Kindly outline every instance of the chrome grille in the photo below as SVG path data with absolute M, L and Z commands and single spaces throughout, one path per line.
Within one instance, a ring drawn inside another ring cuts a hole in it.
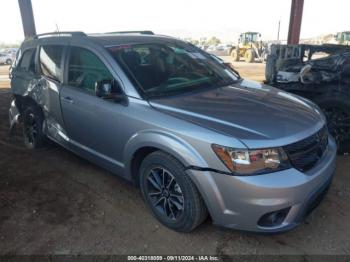
M 326 126 L 325 126 L 314 134 L 300 141 L 283 147 L 288 156 L 290 160 L 292 165 L 297 169 L 304 172 L 309 170 L 315 166 L 315 165 L 323 155 L 327 148 L 328 144 L 328 131 Z

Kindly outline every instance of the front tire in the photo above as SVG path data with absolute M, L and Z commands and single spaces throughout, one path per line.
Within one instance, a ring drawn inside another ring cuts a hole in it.
M 183 165 L 176 159 L 170 155 L 160 151 L 156 151 L 145 158 L 142 163 L 140 169 L 140 185 L 143 197 L 155 217 L 164 225 L 174 230 L 182 232 L 189 232 L 202 223 L 207 218 L 207 210 L 204 202 L 196 187 L 184 170 Z
M 249 50 L 246 50 L 245 54 L 244 58 L 245 56 L 245 61 L 248 63 L 253 63 L 255 61 L 255 57 L 254 52 L 252 49 L 247 49 Z
M 24 142 L 25 146 L 29 149 L 38 149 L 44 147 L 46 143 L 46 137 L 43 133 L 42 127 L 43 127 L 44 116 L 41 110 L 38 106 L 32 105 L 28 105 L 25 109 L 23 113 L 23 132 Z
M 240 61 L 240 58 L 239 51 L 237 48 L 232 50 L 230 55 L 231 55 L 233 61 L 236 62 Z
M 12 60 L 11 59 L 7 59 L 6 62 L 7 65 L 11 65 L 12 64 Z

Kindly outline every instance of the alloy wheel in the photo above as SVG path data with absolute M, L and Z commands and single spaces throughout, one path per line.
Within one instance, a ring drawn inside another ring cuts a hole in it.
M 147 193 L 151 203 L 156 210 L 161 214 L 174 221 L 176 221 L 180 217 L 184 210 L 184 196 L 181 189 L 174 176 L 167 170 L 161 167 L 157 167 L 151 169 L 147 176 Z

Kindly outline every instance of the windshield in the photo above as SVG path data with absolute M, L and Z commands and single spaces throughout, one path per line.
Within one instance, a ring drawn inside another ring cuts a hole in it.
M 246 33 L 245 36 L 245 41 L 250 43 L 251 42 L 257 42 L 258 38 L 258 34 L 256 33 Z
M 115 46 L 107 48 L 114 58 L 123 69 L 133 83 L 138 86 L 147 97 L 169 95 L 209 87 L 216 88 L 231 84 L 238 79 L 234 72 L 229 69 L 217 60 L 195 48 L 184 43 L 183 46 L 167 43 L 165 44 L 146 44 L 124 45 Z
M 344 40 L 346 41 L 350 41 L 350 32 L 346 32 L 348 33 L 344 33 Z

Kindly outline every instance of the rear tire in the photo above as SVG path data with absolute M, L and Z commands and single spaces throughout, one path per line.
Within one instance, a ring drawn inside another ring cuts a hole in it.
M 238 62 L 240 59 L 239 50 L 236 48 L 232 50 L 230 54 L 232 59 L 234 62 Z
M 171 229 L 181 232 L 189 232 L 202 223 L 206 218 L 208 214 L 205 204 L 195 185 L 186 173 L 182 164 L 176 159 L 170 155 L 160 151 L 157 151 L 147 156 L 143 161 L 140 168 L 140 185 L 143 197 L 154 215 L 162 224 Z
M 12 60 L 11 59 L 7 59 L 6 62 L 7 65 L 11 65 L 12 64 Z
M 247 49 L 249 50 L 246 50 L 245 54 L 244 58 L 245 56 L 245 61 L 248 63 L 253 63 L 255 60 L 254 51 L 251 49 Z
M 25 109 L 23 113 L 23 132 L 24 142 L 25 146 L 29 149 L 38 149 L 44 147 L 46 144 L 47 139 L 45 135 L 43 133 L 43 126 L 44 116 L 41 110 L 38 106 L 34 105 L 30 105 L 25 108 Z

